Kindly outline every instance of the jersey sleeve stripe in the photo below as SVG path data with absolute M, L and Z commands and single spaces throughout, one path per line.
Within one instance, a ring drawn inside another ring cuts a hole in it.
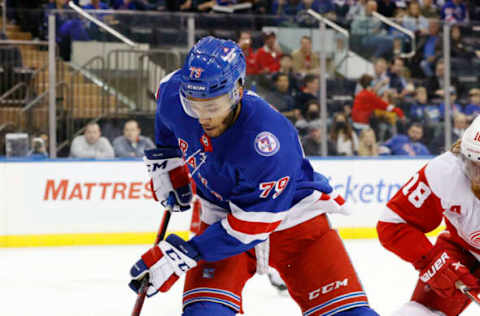
M 230 227 L 236 231 L 246 234 L 250 234 L 252 235 L 264 233 L 269 233 L 275 230 L 281 222 L 281 221 L 270 223 L 264 223 L 245 221 L 238 219 L 230 213 L 227 217 Z
M 251 222 L 243 222 L 245 223 L 239 227 L 235 222 L 234 225 L 237 229 L 233 228 L 230 224 L 229 218 L 233 218 L 234 217 L 229 215 L 229 217 L 224 218 L 221 222 L 222 227 L 224 228 L 229 235 L 235 238 L 244 244 L 248 244 L 254 241 L 267 239 L 271 231 L 272 231 L 281 223 L 279 222 L 274 225 L 269 224 L 268 229 L 269 231 L 260 232 L 263 229 L 255 229 L 258 233 L 251 234 L 251 233 L 241 231 L 244 226 L 243 225 L 252 225 L 253 226 L 258 224 Z M 260 224 L 264 230 L 266 228 L 261 224 Z M 246 229 L 251 231 L 251 228 Z
M 256 211 L 246 211 L 234 204 L 234 203 L 230 202 L 229 205 L 233 216 L 239 220 L 251 222 L 267 223 L 271 223 L 281 221 L 284 219 L 288 211 L 288 210 L 280 212 Z

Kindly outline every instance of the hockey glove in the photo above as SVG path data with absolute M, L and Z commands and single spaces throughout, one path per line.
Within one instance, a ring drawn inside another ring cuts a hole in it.
M 164 240 L 159 243 L 159 245 L 152 248 L 142 255 L 141 259 L 131 268 L 130 273 L 132 279 L 129 286 L 133 291 L 138 292 L 141 285 L 141 281 L 149 272 L 149 286 L 147 292 L 148 297 L 155 295 L 159 291 L 164 292 L 168 291 L 175 282 L 188 270 L 196 266 L 200 256 L 198 252 L 188 243 L 176 235 L 171 234 Z
M 173 193 L 174 199 L 172 207 L 172 211 L 184 211 L 189 209 L 193 196 L 190 180 L 189 170 L 184 161 L 180 149 L 174 148 L 164 148 L 158 149 L 145 150 L 144 162 L 146 163 L 148 173 L 151 179 L 152 190 L 154 199 L 164 204 L 168 198 Z
M 420 280 L 428 284 L 438 295 L 444 298 L 449 298 L 456 296 L 463 295 L 456 287 L 455 283 L 460 280 L 471 291 L 473 295 L 477 296 L 480 292 L 480 284 L 479 279 L 472 275 L 468 269 L 459 260 L 455 258 L 453 254 L 447 250 L 443 250 L 439 251 L 436 251 L 431 254 L 425 259 L 428 263 L 426 265 L 420 272 Z

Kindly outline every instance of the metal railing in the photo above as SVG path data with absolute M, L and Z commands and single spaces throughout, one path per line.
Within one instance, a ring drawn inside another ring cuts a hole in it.
M 71 0 L 68 4 L 71 8 L 79 14 L 100 27 L 126 44 L 133 48 L 137 47 L 139 45 L 133 41 L 129 39 L 125 36 L 121 34 L 93 16 L 78 6 L 73 3 Z
M 379 20 L 406 35 L 411 39 L 411 51 L 407 53 L 401 53 L 400 56 L 406 58 L 410 58 L 414 56 L 416 52 L 415 34 L 411 31 L 403 27 L 397 23 L 396 23 L 390 19 L 382 15 L 377 12 L 372 12 L 372 15 Z
M 19 102 L 22 103 L 28 102 L 27 101 L 29 97 L 29 92 L 28 85 L 24 82 L 20 82 L 5 92 L 4 94 L 0 95 L 0 104 L 7 104 Z M 16 100 L 7 99 L 10 95 L 19 94 L 18 92 L 21 88 L 25 88 L 25 92 L 20 94 L 26 96 L 22 99 Z
M 310 8 L 307 12 L 321 22 L 322 22 L 329 26 L 333 29 L 342 34 L 348 39 L 350 36 L 349 31 L 344 28 L 326 18 L 317 12 L 311 9 Z
M 104 72 L 107 76 L 107 83 L 111 91 L 118 100 L 117 107 L 117 114 L 120 105 L 125 105 L 132 113 L 151 113 L 155 111 L 155 104 L 153 96 L 157 90 L 160 80 L 168 73 L 180 68 L 181 62 L 180 51 L 172 49 L 154 49 L 149 51 L 141 50 L 112 50 L 107 56 L 106 68 Z

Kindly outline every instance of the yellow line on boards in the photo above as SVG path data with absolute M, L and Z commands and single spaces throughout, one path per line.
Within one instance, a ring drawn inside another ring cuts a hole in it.
M 343 239 L 366 239 L 379 238 L 375 227 L 349 227 L 347 228 L 339 228 L 337 229 L 340 235 Z M 441 226 L 433 231 L 427 234 L 427 236 L 432 237 L 436 236 L 445 229 L 445 226 Z
M 89 233 L 67 234 L 49 234 L 27 235 L 0 235 L 0 247 L 33 247 L 80 246 L 103 245 L 125 245 L 148 244 L 152 244 L 156 236 L 154 232 L 133 232 L 131 233 Z M 338 228 L 340 236 L 344 239 L 367 239 L 378 238 L 375 227 L 353 227 L 351 228 Z M 185 239 L 189 239 L 190 231 L 176 231 L 168 233 L 174 233 Z M 428 236 L 437 236 L 437 234 L 446 228 L 442 226 L 428 234 Z
M 30 235 L 4 235 L 0 236 L 0 247 L 37 247 L 60 246 L 78 246 L 101 245 L 124 245 L 147 244 L 153 244 L 156 237 L 156 233 L 150 232 L 137 232 L 133 233 L 91 233 L 69 234 L 52 234 Z M 174 233 L 187 240 L 189 236 L 189 231 L 175 231 Z

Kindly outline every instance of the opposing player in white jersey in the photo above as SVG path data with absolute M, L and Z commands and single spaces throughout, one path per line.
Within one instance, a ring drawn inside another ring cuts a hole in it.
M 451 316 L 458 315 L 470 304 L 472 299 L 479 301 L 480 287 L 480 213 L 480 117 L 477 117 L 465 132 L 462 138 L 454 144 L 449 151 L 433 159 L 417 172 L 397 193 L 388 203 L 377 225 L 380 241 L 384 247 L 410 263 L 419 271 L 419 279 L 410 302 L 402 306 L 395 316 L 425 316 L 442 315 Z M 447 229 L 441 233 L 433 246 L 425 234 L 440 226 L 443 218 Z M 461 288 L 468 289 L 471 297 L 462 292 Z
M 146 152 L 145 161 L 149 170 L 156 199 L 174 201 L 174 210 L 186 210 L 192 196 L 189 176 L 196 184 L 198 197 L 202 205 L 200 232 L 188 242 L 173 234 L 145 253 L 131 269 L 131 289 L 138 291 L 140 280 L 148 272 L 151 282 L 147 295 L 168 291 L 181 275 L 186 274 L 183 301 L 183 316 L 231 316 L 242 312 L 242 292 L 244 285 L 258 270 L 270 265 L 277 269 L 287 285 L 290 294 L 300 307 L 304 316 L 332 315 L 341 316 L 379 316 L 368 305 L 367 297 L 336 231 L 330 227 L 327 214 L 344 209 L 344 198 L 333 192 L 325 177 L 315 173 L 309 161 L 304 157 L 295 128 L 286 118 L 254 93 L 244 90 L 246 63 L 242 50 L 234 42 L 208 37 L 200 40 L 188 54 L 183 68 L 166 77 L 161 83 L 157 95 L 157 107 L 155 132 L 157 148 Z

